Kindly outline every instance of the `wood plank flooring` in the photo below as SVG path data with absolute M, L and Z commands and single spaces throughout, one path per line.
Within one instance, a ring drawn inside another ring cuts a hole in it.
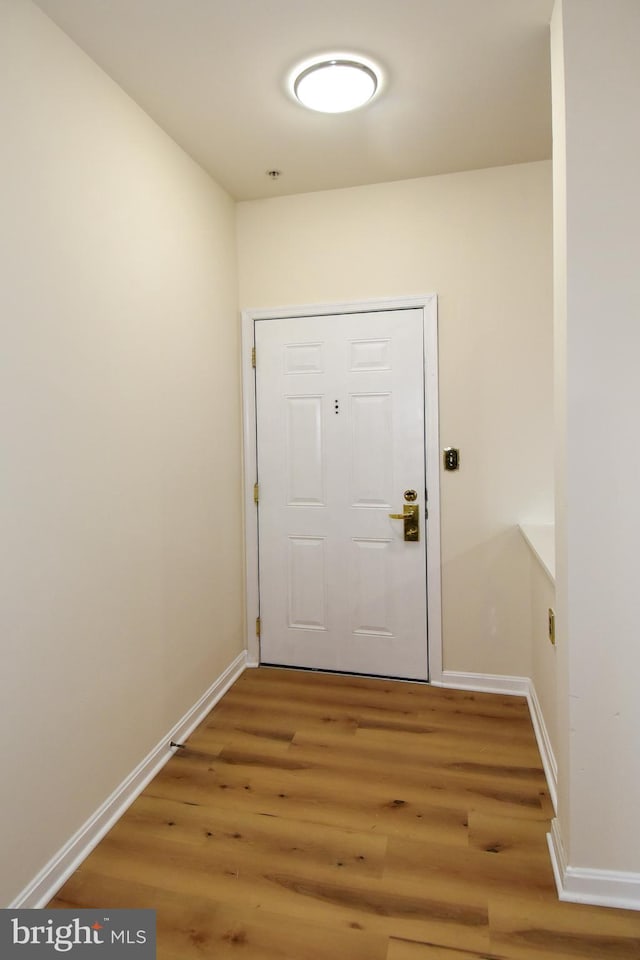
M 525 701 L 521 698 L 453 691 L 416 684 L 261 668 L 246 672 L 59 892 L 50 907 L 149 907 L 157 909 L 158 960 L 200 960 L 206 958 L 257 960 L 640 960 L 640 913 L 562 903 L 557 898 L 545 838 L 553 813 Z

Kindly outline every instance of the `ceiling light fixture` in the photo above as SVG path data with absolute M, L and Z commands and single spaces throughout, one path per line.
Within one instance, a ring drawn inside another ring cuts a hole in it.
M 371 64 L 358 59 L 336 56 L 307 64 L 297 70 L 292 83 L 293 93 L 300 103 L 312 110 L 330 113 L 340 113 L 353 110 L 369 102 L 379 88 L 380 76 L 379 71 Z

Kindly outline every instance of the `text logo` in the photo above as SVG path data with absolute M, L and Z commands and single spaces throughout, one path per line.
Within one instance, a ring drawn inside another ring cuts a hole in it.
M 107 960 L 126 957 L 130 960 L 156 960 L 156 948 L 155 910 L 147 909 L 83 910 L 0 910 L 0 957 L 4 960 L 34 960 L 65 955 L 75 960 Z

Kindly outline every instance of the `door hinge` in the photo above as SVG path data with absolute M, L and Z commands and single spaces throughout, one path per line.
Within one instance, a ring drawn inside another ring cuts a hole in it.
M 256 621 L 256 636 L 259 638 L 261 635 L 261 618 L 257 616 Z
M 254 503 L 257 505 L 259 502 L 259 484 L 256 482 L 254 485 L 253 491 L 253 495 Z
M 255 345 L 252 349 L 251 354 L 251 359 L 252 367 L 256 369 L 256 348 Z

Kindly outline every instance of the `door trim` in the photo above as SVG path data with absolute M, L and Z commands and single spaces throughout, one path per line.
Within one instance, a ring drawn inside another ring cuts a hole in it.
M 418 296 L 376 299 L 343 303 L 308 304 L 265 309 L 251 308 L 242 311 L 243 466 L 244 480 L 246 644 L 249 667 L 259 664 L 259 642 L 255 632 L 255 622 L 259 612 L 258 553 L 258 531 L 257 512 L 254 500 L 254 486 L 257 474 L 257 456 L 255 374 L 251 360 L 254 343 L 254 323 L 259 320 L 421 308 L 423 312 L 426 457 L 426 481 L 428 493 L 428 526 L 429 546 L 426 559 L 427 575 L 427 604 L 429 680 L 437 684 L 442 678 L 441 540 L 440 529 L 440 465 L 439 432 L 437 299 L 435 293 Z

